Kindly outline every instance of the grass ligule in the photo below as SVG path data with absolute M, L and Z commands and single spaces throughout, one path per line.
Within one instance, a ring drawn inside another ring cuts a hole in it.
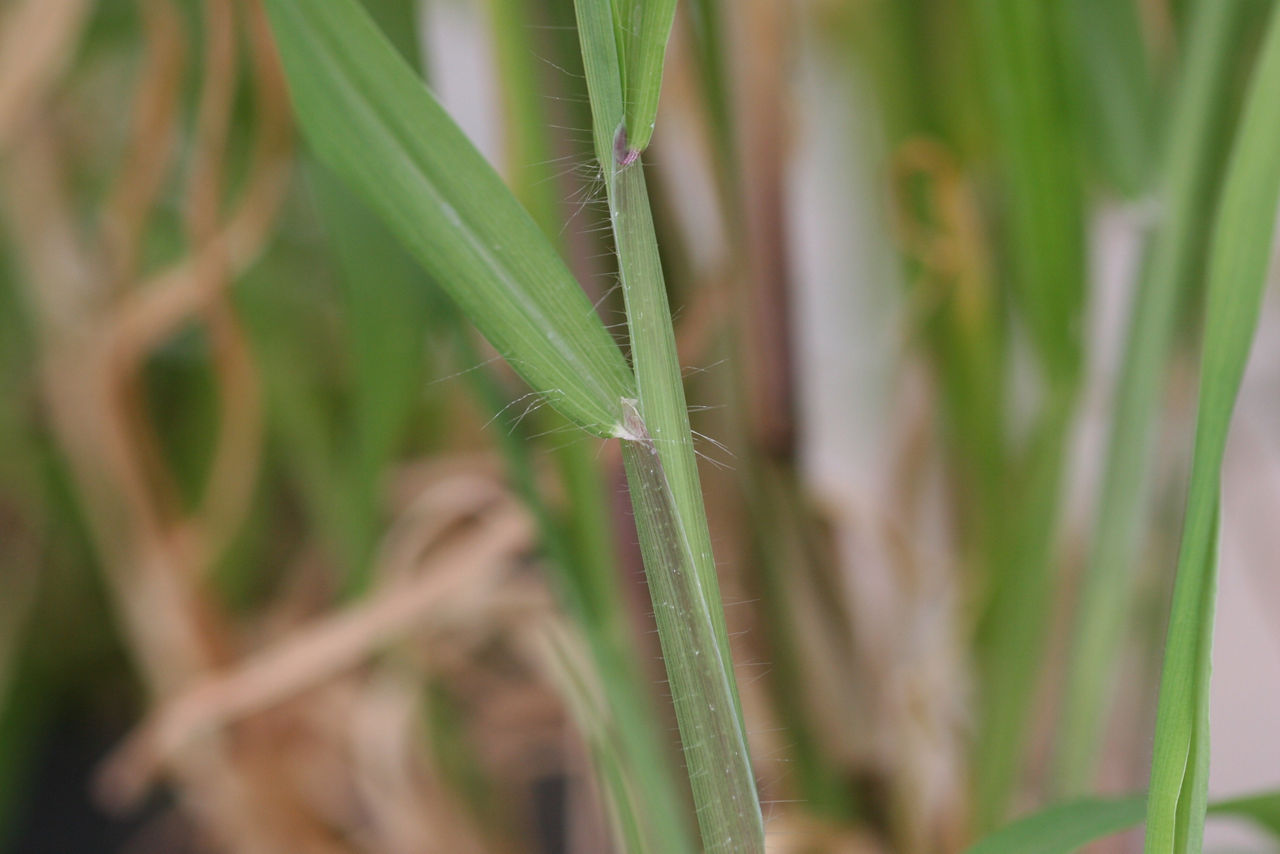
M 273 0 L 268 5 L 297 111 L 308 138 L 323 161 L 360 193 L 518 373 L 570 420 L 601 437 L 616 433 L 619 399 L 634 395 L 634 383 L 622 355 L 563 262 L 502 181 L 353 0 L 313 3 Z
M 1221 471 L 1230 421 L 1260 311 L 1280 197 L 1280 41 L 1280 9 L 1272 13 L 1232 153 L 1215 226 L 1209 261 L 1206 325 L 1192 471 L 1162 676 L 1147 814 L 1146 854 L 1197 854 L 1201 850 L 1208 771 L 1208 703 Z

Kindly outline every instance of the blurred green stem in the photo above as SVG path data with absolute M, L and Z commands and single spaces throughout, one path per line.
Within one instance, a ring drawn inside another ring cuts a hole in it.
M 1149 479 L 1153 423 L 1165 384 L 1166 366 L 1180 307 L 1194 288 L 1205 245 L 1204 212 L 1212 207 L 1211 191 L 1220 172 L 1228 116 L 1230 72 L 1237 66 L 1233 45 L 1246 3 L 1236 0 L 1202 0 L 1197 5 L 1171 123 L 1159 191 L 1161 218 L 1152 241 L 1145 271 L 1134 299 L 1122 371 L 1115 393 L 1114 415 L 1090 560 L 1082 588 L 1069 664 L 1058 748 L 1056 785 L 1064 795 L 1087 793 L 1098 759 L 1105 720 L 1123 645 Z
M 1030 711 L 1036 695 L 1055 574 L 1055 541 L 1066 452 L 1079 387 L 1085 274 L 1084 209 L 1074 127 L 1070 121 L 1052 4 L 1007 0 L 972 0 L 978 48 L 982 53 L 1003 191 L 1001 224 L 1006 233 L 1008 286 L 1039 363 L 1044 397 L 1025 460 L 1015 460 L 989 532 L 987 555 L 990 572 L 985 581 L 991 596 L 979 628 L 978 647 L 980 721 L 976 753 L 976 824 L 985 830 L 1002 820 L 1022 767 Z

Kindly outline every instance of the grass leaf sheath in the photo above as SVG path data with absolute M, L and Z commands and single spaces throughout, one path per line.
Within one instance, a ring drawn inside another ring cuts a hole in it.
M 624 401 L 623 455 L 657 623 L 703 837 L 704 849 L 709 852 L 761 852 L 761 818 L 744 735 L 733 699 L 735 692 L 732 671 L 727 669 L 711 608 L 697 574 L 697 561 L 659 451 L 633 401 Z
M 632 401 L 618 401 L 626 413 L 622 437 L 644 561 L 704 847 L 707 852 L 763 852 L 763 824 L 741 714 L 675 342 L 643 168 L 636 148 L 626 143 L 624 77 L 615 39 L 614 5 L 607 0 L 576 0 L 575 5 L 592 112 L 595 149 L 605 183 L 631 342 L 632 362 L 640 395 Z M 659 542 L 663 532 L 678 538 L 676 544 Z

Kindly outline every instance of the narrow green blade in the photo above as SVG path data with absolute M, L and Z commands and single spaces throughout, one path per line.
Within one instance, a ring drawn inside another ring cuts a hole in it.
M 1122 193 L 1132 197 L 1147 189 L 1151 176 L 1155 93 L 1149 73 L 1138 4 L 1129 0 L 1070 0 L 1059 5 L 1075 91 L 1086 132 L 1082 135 L 1101 174 Z
M 1209 687 L 1221 471 L 1230 421 L 1259 316 L 1280 199 L 1280 11 L 1273 10 L 1229 164 L 1210 251 L 1206 324 L 1192 471 L 1162 676 L 1147 816 L 1146 854 L 1197 854 L 1201 851 L 1208 766 L 1207 702 Z
M 1085 294 L 1084 208 L 1077 157 L 1052 4 L 1017 0 L 971 0 L 971 12 L 984 72 L 1000 178 L 997 210 L 1004 234 L 1005 280 L 1038 358 L 1044 392 L 1025 452 L 1010 461 L 995 511 L 1003 517 L 1000 531 L 986 545 L 990 596 L 977 633 L 980 717 L 975 759 L 976 819 L 979 828 L 991 828 L 1002 820 L 1022 767 L 1033 697 L 1040 677 L 1054 582 L 1055 538 L 1062 495 L 1063 467 L 1079 383 L 1082 350 L 1080 330 Z
M 467 316 L 533 388 L 576 424 L 602 437 L 617 433 L 619 399 L 634 395 L 634 383 L 622 355 L 563 262 L 501 180 L 353 0 L 329 0 L 323 3 L 270 0 L 268 8 L 299 117 L 309 140 L 321 159 L 363 196 L 435 280 L 445 288 Z
M 967 850 L 966 854 L 1065 854 L 1091 842 L 1133 827 L 1142 821 L 1146 797 L 1137 795 L 1117 800 L 1085 799 L 1050 808 L 1004 827 Z
M 1005 188 L 1004 197 L 1010 282 L 1050 386 L 1073 384 L 1080 369 L 1080 321 L 1085 295 L 1085 251 L 1083 202 L 1075 143 L 1058 48 L 1052 4 L 1005 0 L 973 0 L 978 48 L 984 52 L 984 71 Z
M 1052 807 L 1008 825 L 969 848 L 964 854 L 1067 854 L 1095 841 L 1136 826 L 1143 820 L 1146 798 L 1140 794 L 1116 799 L 1083 799 Z M 1208 811 L 1212 815 L 1237 817 L 1251 821 L 1274 835 L 1280 835 L 1280 793 L 1267 793 L 1258 795 L 1222 801 L 1209 806 Z
M 358 537 L 352 551 L 365 559 L 350 568 L 346 592 L 363 591 L 369 581 L 368 573 L 381 522 L 380 488 L 384 470 L 396 453 L 421 392 L 425 365 L 422 343 L 427 333 L 428 300 L 421 271 L 380 223 L 340 182 L 317 167 L 309 176 L 321 218 L 330 236 L 341 273 L 336 277 L 341 291 L 354 381 L 351 387 L 351 435 L 334 461 L 350 495 L 344 503 L 351 531 Z
M 1115 408 L 1093 543 L 1079 605 L 1059 737 L 1057 786 L 1064 795 L 1082 794 L 1088 790 L 1101 745 L 1101 735 L 1124 635 L 1149 476 L 1151 440 L 1180 305 L 1196 287 L 1207 239 L 1202 223 L 1219 176 L 1228 134 L 1224 133 L 1235 63 L 1231 46 L 1248 4 L 1242 0 L 1203 0 L 1197 5 L 1170 126 L 1159 196 L 1164 214 L 1154 237 L 1140 287 L 1135 295 L 1122 372 L 1115 393 Z

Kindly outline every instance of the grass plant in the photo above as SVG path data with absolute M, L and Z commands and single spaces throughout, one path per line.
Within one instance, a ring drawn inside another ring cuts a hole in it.
M 1210 798 L 1210 679 L 1220 541 L 1237 533 L 1221 499 L 1227 445 L 1254 339 L 1276 331 L 1262 312 L 1280 207 L 1280 5 L 1274 0 L 738 0 L 139 0 L 138 4 L 16 0 L 0 14 L 0 539 L 0 852 L 39 814 L 22 800 L 67 710 L 127 709 L 139 720 L 98 769 L 95 788 L 122 811 L 163 780 L 203 841 L 225 851 L 695 854 L 1065 854 L 1140 825 L 1146 854 L 1200 854 L 1207 817 L 1240 818 L 1280 838 L 1278 795 Z M 801 356 L 853 352 L 829 330 L 860 330 L 857 404 L 832 408 L 825 366 Z M 480 69 L 463 104 L 423 70 L 453 73 L 455 39 Z M 856 264 L 810 265 L 800 253 L 843 240 L 859 248 Z M 795 309 L 817 292 L 834 321 L 818 330 Z M 731 471 L 700 464 L 702 433 L 714 435 Z M 1182 448 L 1177 401 L 1195 399 L 1194 442 Z M 1117 221 L 1135 269 L 1110 276 Z M 130 102 L 127 120 L 102 106 Z

